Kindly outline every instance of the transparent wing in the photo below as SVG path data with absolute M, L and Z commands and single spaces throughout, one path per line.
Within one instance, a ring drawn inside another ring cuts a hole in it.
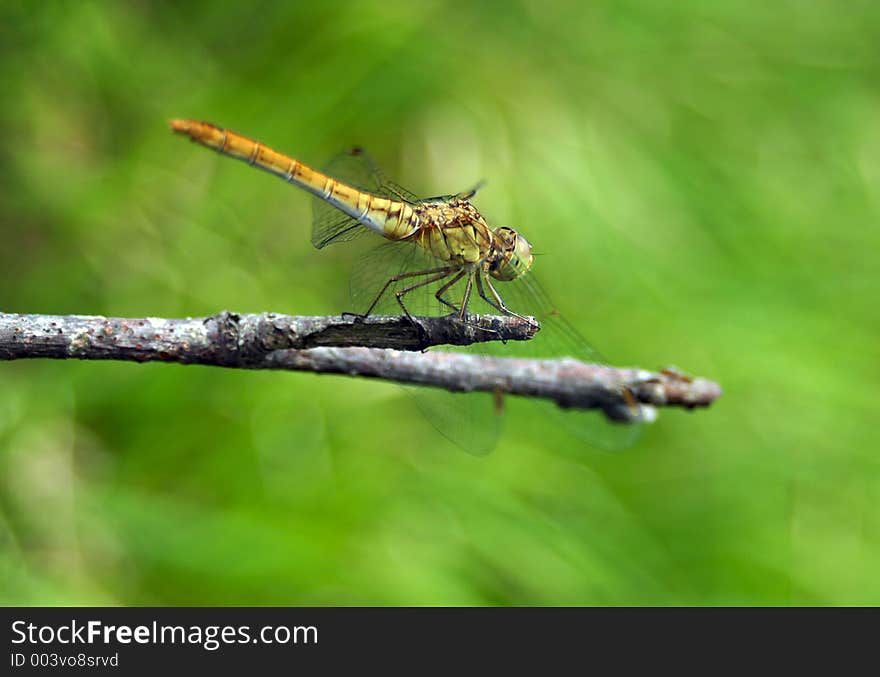
M 507 306 L 515 312 L 536 317 L 541 323 L 541 330 L 531 341 L 486 342 L 460 348 L 441 346 L 432 349 L 501 356 L 538 358 L 571 357 L 586 362 L 606 364 L 606 360 L 555 308 L 534 276 L 530 274 L 512 282 L 494 284 Z M 502 429 L 502 413 L 491 393 L 454 393 L 432 388 L 406 387 L 425 417 L 446 437 L 470 453 L 484 455 L 493 449 Z M 384 286 L 384 292 L 374 307 L 374 314 L 400 315 L 402 311 L 396 300 L 395 293 L 423 278 L 403 277 L 385 287 L 390 279 L 411 273 L 435 269 L 443 264 L 409 242 L 389 242 L 369 251 L 358 259 L 352 272 L 350 289 L 355 311 L 363 313 L 370 306 Z M 614 423 L 599 411 L 564 410 L 552 403 L 541 401 L 533 404 L 543 410 L 550 420 L 556 420 L 577 437 L 591 446 L 610 451 L 623 449 L 633 444 L 640 433 L 641 425 Z M 413 315 L 447 315 L 451 310 L 436 300 L 435 293 L 452 275 L 408 292 L 403 299 L 407 309 Z M 494 314 L 499 312 L 473 291 L 468 308 L 469 313 Z M 461 279 L 445 292 L 444 297 L 457 306 L 462 302 L 465 280 Z
M 456 276 L 431 273 L 445 264 L 410 242 L 387 242 L 362 254 L 356 261 L 350 280 L 350 291 L 354 312 L 363 313 L 373 305 L 372 314 L 400 315 L 402 311 L 394 292 L 408 290 L 402 301 L 411 315 L 448 315 L 452 309 L 437 300 L 435 293 Z M 603 357 L 560 313 L 547 296 L 534 274 L 530 273 L 512 282 L 494 282 L 495 286 L 510 311 L 535 317 L 541 324 L 542 330 L 531 341 L 485 342 L 462 348 L 440 347 L 434 348 L 483 354 L 537 358 L 570 357 L 586 362 L 608 364 Z M 430 388 L 407 387 L 423 414 L 443 435 L 471 453 L 485 454 L 494 447 L 501 430 L 501 407 L 492 395 L 484 393 L 461 394 Z M 642 425 L 613 423 L 600 411 L 563 410 L 550 402 L 535 402 L 577 437 L 591 445 L 606 450 L 616 450 L 628 447 L 637 439 Z M 324 169 L 327 174 L 367 192 L 416 204 L 422 201 L 417 196 L 387 179 L 372 158 L 361 149 L 355 148 L 336 156 Z M 313 244 L 319 248 L 331 243 L 354 239 L 368 230 L 324 201 L 316 200 L 314 208 Z M 473 291 L 468 308 L 469 313 L 498 314 L 498 310 Z M 457 307 L 462 303 L 466 280 L 461 278 L 444 292 L 443 297 Z M 454 199 L 456 195 L 428 199 Z
M 537 358 L 572 357 L 583 362 L 602 364 L 608 364 L 608 360 L 572 325 L 549 299 L 536 276 L 532 272 L 512 282 L 497 282 L 495 286 L 508 308 L 518 313 L 535 316 L 542 328 L 532 340 L 508 343 L 500 346 L 487 344 L 486 351 L 511 356 Z M 577 437 L 591 446 L 607 451 L 618 451 L 631 447 L 639 437 L 644 426 L 637 423 L 623 423 L 612 421 L 601 411 L 587 411 L 561 408 L 550 402 L 542 401 L 534 404 L 543 408 Z
M 586 363 L 608 364 L 608 362 L 559 311 L 547 296 L 535 275 L 531 273 L 510 282 L 492 282 L 508 308 L 516 313 L 533 316 L 541 323 L 541 329 L 533 339 L 527 341 L 485 342 L 454 350 L 499 356 L 531 358 L 537 359 L 571 357 Z M 610 420 L 603 412 L 561 408 L 548 401 L 534 401 L 533 406 L 543 409 L 550 419 L 559 421 L 567 430 L 589 445 L 607 451 L 618 451 L 628 448 L 637 440 L 644 426 L 636 423 L 620 423 Z M 468 307 L 468 313 L 499 314 L 496 309 L 474 293 Z M 449 296 L 458 303 L 464 294 L 463 285 L 458 284 L 449 290 Z M 492 298 L 487 288 L 486 295 Z
M 364 313 L 386 287 L 373 310 L 373 314 L 400 315 L 402 310 L 394 294 L 431 276 L 402 277 L 399 281 L 386 285 L 393 278 L 443 267 L 444 263 L 431 256 L 421 248 L 409 242 L 388 242 L 366 252 L 356 260 L 350 280 L 350 290 L 354 311 Z M 427 420 L 445 437 L 470 453 L 484 456 L 495 447 L 502 428 L 502 417 L 496 409 L 492 396 L 483 393 L 461 394 L 428 387 L 406 386 L 406 390 Z M 451 310 L 436 299 L 435 292 L 455 274 L 428 284 L 415 288 L 403 297 L 403 302 L 411 315 L 447 315 Z M 455 293 L 446 297 L 458 304 L 458 284 Z
M 371 314 L 401 315 L 402 309 L 394 293 L 409 289 L 401 300 L 411 315 L 446 315 L 452 310 L 438 301 L 434 294 L 442 284 L 454 275 L 449 275 L 441 279 L 439 270 L 448 267 L 447 263 L 433 257 L 420 247 L 410 242 L 386 242 L 360 255 L 355 262 L 350 279 L 350 293 L 356 313 L 364 313 L 376 301 Z M 432 278 L 439 278 L 432 282 L 421 284 Z
M 411 243 L 389 241 L 382 244 L 361 254 L 355 261 L 350 278 L 350 293 L 355 313 L 365 313 L 376 300 L 372 313 L 380 315 L 401 315 L 401 309 L 395 299 L 394 292 L 403 285 L 393 283 L 383 291 L 383 287 L 393 278 L 402 274 L 436 268 L 440 263 L 419 247 Z M 412 314 L 420 314 L 416 308 Z M 376 299 L 381 292 L 381 298 Z
M 486 456 L 495 449 L 504 426 L 505 418 L 503 410 L 498 407 L 492 395 L 487 393 L 454 393 L 434 388 L 422 388 L 407 385 L 406 389 L 414 400 L 422 415 L 446 438 L 470 454 L 477 456 Z
M 353 148 L 336 155 L 322 170 L 327 175 L 366 192 L 385 197 L 414 203 L 420 201 L 415 195 L 387 179 L 370 155 L 359 148 Z M 319 249 L 330 244 L 354 240 L 369 231 L 356 220 L 345 214 L 321 198 L 315 196 L 313 204 L 312 244 Z

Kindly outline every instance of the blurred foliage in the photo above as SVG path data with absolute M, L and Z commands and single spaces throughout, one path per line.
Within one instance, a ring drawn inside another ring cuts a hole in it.
M 353 142 L 367 146 L 393 177 L 425 195 L 455 192 L 486 178 L 476 203 L 495 222 L 517 226 L 537 246 L 543 283 L 582 332 L 619 365 L 676 366 L 721 381 L 726 395 L 708 412 L 665 412 L 634 450 L 614 455 L 585 448 L 526 402 L 511 402 L 505 434 L 492 456 L 468 457 L 437 434 L 397 386 L 337 377 L 123 363 L 19 362 L 0 366 L 0 598 L 12 604 L 880 604 L 880 467 L 877 432 L 880 163 L 880 6 L 870 2 L 516 2 L 166 3 L 30 3 L 5 0 L 0 7 L 0 234 L 0 307 L 4 312 L 192 317 L 224 309 L 319 314 L 347 310 L 348 248 L 314 251 L 309 244 L 310 197 L 263 174 L 171 137 L 166 119 L 190 116 L 230 127 L 317 165 Z

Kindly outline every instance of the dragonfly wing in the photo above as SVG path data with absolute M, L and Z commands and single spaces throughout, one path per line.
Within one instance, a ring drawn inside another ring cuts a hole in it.
M 487 342 L 459 348 L 444 346 L 435 349 L 501 356 L 540 358 L 570 357 L 591 363 L 607 364 L 607 360 L 557 311 L 532 273 L 514 281 L 495 284 L 509 310 L 536 317 L 543 328 L 531 341 Z M 402 312 L 394 292 L 404 290 L 430 277 L 411 274 L 443 267 L 442 263 L 411 242 L 386 242 L 357 258 L 352 274 L 350 290 L 355 312 L 365 312 L 385 288 L 372 313 L 398 315 Z M 405 387 L 427 419 L 446 437 L 467 451 L 479 455 L 487 453 L 495 446 L 502 428 L 501 412 L 497 399 L 486 393 L 452 393 L 431 388 Z M 642 425 L 614 423 L 599 411 L 564 410 L 551 402 L 535 402 L 577 437 L 591 446 L 606 450 L 620 450 L 631 446 L 639 436 Z M 369 155 L 356 149 L 337 156 L 326 171 L 332 176 L 373 194 L 418 203 L 421 199 L 387 180 Z M 407 292 L 403 298 L 407 311 L 414 315 L 448 315 L 452 310 L 438 301 L 434 293 L 455 274 Z M 318 216 L 328 210 L 334 218 L 324 217 L 321 242 L 325 244 L 352 238 L 367 230 L 323 202 L 316 209 L 316 233 L 319 225 Z M 466 284 L 463 277 L 445 291 L 443 298 L 460 307 Z M 497 310 L 473 292 L 468 309 L 470 313 L 497 314 Z
M 585 363 L 608 364 L 608 360 L 588 342 L 576 328 L 568 322 L 548 298 L 537 278 L 532 272 L 511 282 L 497 282 L 495 286 L 508 308 L 515 312 L 536 317 L 541 325 L 541 329 L 534 338 L 528 341 L 512 341 L 505 344 L 487 343 L 478 345 L 477 349 L 482 352 L 513 357 L 542 358 L 572 357 Z M 644 426 L 637 423 L 620 423 L 612 421 L 602 412 L 597 410 L 586 411 L 574 409 L 564 409 L 547 400 L 535 404 L 545 409 L 568 430 L 577 437 L 591 446 L 607 451 L 620 451 L 633 445 L 640 435 Z M 474 312 L 491 312 L 488 304 L 480 300 L 482 304 L 469 308 Z
M 415 203 L 419 201 L 415 195 L 387 179 L 373 158 L 362 149 L 354 148 L 336 155 L 322 170 L 325 174 L 354 187 L 378 196 Z M 354 218 L 346 215 L 321 198 L 315 197 L 313 204 L 312 244 L 319 249 L 331 244 L 354 240 L 369 231 Z
M 536 317 L 541 322 L 541 331 L 530 341 L 484 342 L 465 347 L 440 346 L 430 349 L 507 357 L 546 358 L 571 357 L 588 363 L 607 364 L 607 360 L 556 310 L 536 278 L 531 273 L 512 282 L 494 283 L 506 306 L 515 312 Z M 494 447 L 503 428 L 501 412 L 493 396 L 486 393 L 452 393 L 442 389 L 405 387 L 424 415 L 445 437 L 472 454 L 484 455 Z M 391 277 L 432 269 L 443 264 L 410 242 L 388 242 L 367 252 L 357 260 L 351 278 L 351 294 L 356 312 L 364 312 Z M 565 410 L 548 401 L 537 401 L 532 404 L 590 447 L 611 451 L 625 450 L 639 438 L 643 425 L 612 422 L 601 411 Z M 403 297 L 408 311 L 415 315 L 447 315 L 451 310 L 436 300 L 434 293 L 452 277 L 417 288 Z M 405 277 L 389 285 L 374 309 L 374 313 L 397 315 L 402 312 L 393 293 L 413 284 L 420 278 Z M 474 292 L 468 308 L 469 313 L 492 314 L 499 313 Z M 461 279 L 450 287 L 444 297 L 458 306 L 464 294 L 465 279 Z
M 496 407 L 492 396 L 485 393 L 455 393 L 430 387 L 404 386 L 425 418 L 445 437 L 468 452 L 477 455 L 485 455 L 495 447 L 502 428 L 502 417 Z M 410 274 L 443 267 L 444 263 L 431 256 L 420 247 L 410 242 L 387 242 L 364 253 L 356 260 L 350 279 L 350 289 L 354 310 L 361 313 L 367 310 L 391 278 L 398 276 L 406 276 L 388 286 L 373 309 L 374 314 L 400 315 L 402 311 L 396 300 L 395 292 L 414 285 L 430 276 L 410 276 Z M 414 315 L 445 315 L 452 311 L 437 300 L 434 294 L 450 277 L 418 287 L 402 297 L 408 311 Z M 447 298 L 456 303 L 460 302 L 460 284 L 455 284 L 456 291 Z
M 497 405 L 492 395 L 485 393 L 455 393 L 434 388 L 421 388 L 414 386 L 405 386 L 422 414 L 443 436 L 462 449 L 475 456 L 485 456 L 492 452 L 496 447 L 503 428 L 504 419 L 503 412 Z
M 338 210 L 322 200 L 316 197 L 313 202 L 313 218 L 312 243 L 318 250 L 330 244 L 351 241 L 367 233 L 368 229 L 364 227 L 355 219 Z
M 364 313 L 382 292 L 381 297 L 373 308 L 372 314 L 401 315 L 402 310 L 396 299 L 395 292 L 404 290 L 426 280 L 435 275 L 415 275 L 420 272 L 435 270 L 448 265 L 428 254 L 424 249 L 413 243 L 404 241 L 384 243 L 363 253 L 356 259 L 350 278 L 350 295 L 356 312 Z M 433 295 L 443 282 L 438 281 L 417 287 L 403 296 L 402 300 L 411 315 L 444 315 L 450 312 L 449 308 L 444 309 Z M 399 279 L 388 284 L 394 277 Z
M 440 346 L 434 350 L 448 350 L 503 357 L 515 357 L 541 359 L 571 357 L 586 363 L 608 364 L 608 360 L 586 340 L 583 336 L 554 306 L 533 274 L 529 274 L 511 282 L 495 282 L 494 285 L 509 309 L 520 314 L 534 316 L 541 323 L 541 330 L 529 341 L 511 341 L 504 343 L 493 341 L 479 343 L 464 347 Z M 547 414 L 546 419 L 555 421 L 589 446 L 607 451 L 619 451 L 632 446 L 639 437 L 644 426 L 637 423 L 620 423 L 610 420 L 602 411 L 594 410 L 564 409 L 549 401 L 534 401 L 533 405 Z M 476 415 L 470 400 L 484 399 L 479 407 L 492 409 L 493 398 L 482 393 L 476 393 L 460 399 L 458 395 L 440 392 L 439 396 L 448 396 L 455 399 L 444 402 L 444 397 L 423 399 L 438 400 L 431 405 L 441 412 L 457 407 L 461 420 L 471 419 Z M 468 308 L 468 313 L 485 314 L 499 314 L 497 310 L 473 292 Z M 470 429 L 445 435 L 470 451 L 474 451 L 472 440 L 480 440 Z M 464 279 L 448 289 L 447 298 L 459 304 L 464 292 Z M 482 413 L 484 424 L 492 418 Z M 449 413 L 441 416 L 452 417 Z

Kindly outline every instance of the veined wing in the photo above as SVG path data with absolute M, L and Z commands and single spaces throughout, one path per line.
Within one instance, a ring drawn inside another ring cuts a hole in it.
M 381 197 L 413 203 L 419 202 L 419 198 L 411 192 L 388 180 L 370 155 L 358 147 L 343 152 L 334 157 L 321 171 L 327 175 L 358 189 Z M 312 244 L 319 249 L 331 244 L 354 240 L 369 230 L 354 218 L 345 214 L 329 203 L 319 198 L 313 201 Z
M 355 261 L 350 278 L 350 294 L 354 312 L 363 313 L 369 308 L 387 282 L 395 277 L 437 268 L 443 263 L 432 256 L 421 247 L 410 241 L 386 242 L 359 255 Z M 449 314 L 450 308 L 443 306 L 434 296 L 442 281 L 420 287 L 405 295 L 403 301 L 410 314 L 433 316 Z M 395 293 L 418 281 L 410 277 L 405 277 L 398 282 L 391 284 L 378 300 L 372 312 L 378 315 L 399 315 L 403 310 L 396 300 Z
M 535 317 L 540 323 L 541 329 L 534 338 L 528 341 L 517 341 L 495 346 L 495 342 L 480 344 L 480 350 L 488 354 L 533 358 L 552 358 L 571 357 L 583 362 L 604 365 L 609 365 L 608 360 L 584 338 L 549 299 L 534 271 L 510 282 L 494 284 L 510 310 Z M 533 405 L 544 408 L 550 415 L 550 420 L 558 420 L 571 433 L 591 446 L 607 451 L 620 451 L 633 445 L 640 435 L 644 425 L 635 422 L 625 423 L 613 421 L 600 410 L 585 411 L 576 409 L 564 409 L 548 401 L 539 401 Z M 621 391 L 621 407 L 626 405 Z M 478 312 L 487 312 L 484 306 Z
M 536 317 L 543 327 L 532 340 L 503 343 L 495 341 L 485 342 L 466 347 L 438 347 L 434 350 L 452 350 L 497 356 L 538 358 L 571 357 L 585 362 L 607 364 L 606 360 L 558 311 L 547 296 L 534 274 L 530 273 L 511 282 L 496 282 L 495 286 L 509 308 L 515 312 Z M 502 416 L 496 401 L 486 393 L 461 394 L 430 388 L 406 387 L 425 416 L 444 436 L 473 454 L 484 455 L 495 447 L 502 428 Z M 439 261 L 411 242 L 387 242 L 359 256 L 349 279 L 354 312 L 365 312 L 390 278 L 437 267 Z M 534 403 L 546 411 L 550 420 L 558 420 L 577 437 L 591 445 L 606 450 L 616 450 L 628 447 L 637 439 L 642 425 L 613 423 L 600 411 L 563 410 L 551 402 Z M 326 173 L 359 189 L 384 197 L 416 203 L 422 201 L 414 194 L 388 180 L 369 155 L 358 149 L 337 155 L 325 169 Z M 313 241 L 317 246 L 352 239 L 367 229 L 323 201 L 315 201 Z M 451 310 L 436 299 L 435 293 L 448 279 L 416 288 L 403 297 L 407 311 L 414 315 L 447 315 Z M 394 292 L 414 284 L 413 277 L 404 277 L 386 289 L 373 310 L 375 314 L 401 314 Z M 497 314 L 496 310 L 472 292 L 468 313 Z M 465 279 L 461 279 L 444 293 L 444 298 L 459 306 L 464 293 Z
M 486 455 L 495 448 L 502 429 L 502 417 L 496 409 L 492 396 L 485 393 L 454 393 L 430 387 L 402 386 L 413 399 L 423 415 L 439 432 L 466 451 L 475 455 Z M 350 292 L 354 311 L 362 313 L 371 305 L 384 285 L 393 277 L 426 270 L 437 267 L 438 261 L 420 247 L 410 242 L 387 242 L 362 254 L 355 262 L 350 279 Z M 413 315 L 439 316 L 448 314 L 451 310 L 438 301 L 434 295 L 444 280 L 418 288 L 402 297 L 407 309 Z M 373 310 L 374 314 L 399 315 L 403 312 L 394 293 L 413 284 L 413 277 L 406 277 L 389 287 L 381 297 Z M 456 292 L 446 297 L 455 303 L 461 299 L 456 284 Z M 437 349 L 451 349 L 448 345 Z
M 532 272 L 512 282 L 496 282 L 495 286 L 509 308 L 515 312 L 536 317 L 541 324 L 541 331 L 530 341 L 484 342 L 465 347 L 441 346 L 431 349 L 506 357 L 549 358 L 572 357 L 584 362 L 606 364 L 606 360 L 553 306 Z M 407 389 L 426 418 L 446 437 L 470 453 L 483 456 L 495 447 L 502 428 L 502 413 L 492 395 L 484 393 L 453 393 L 437 389 L 408 386 Z M 393 276 L 435 267 L 438 262 L 419 247 L 407 242 L 389 242 L 369 251 L 358 259 L 352 272 L 350 289 L 355 312 L 364 312 L 384 284 Z M 632 445 L 640 433 L 641 425 L 611 422 L 601 411 L 563 410 L 551 402 L 539 401 L 532 404 L 590 446 L 610 451 L 620 450 Z M 417 289 L 403 298 L 408 311 L 415 315 L 445 315 L 451 311 L 433 296 L 443 281 Z M 405 278 L 387 289 L 374 310 L 377 314 L 401 314 L 394 293 L 411 283 L 411 278 Z M 472 293 L 468 313 L 497 314 L 496 310 Z M 458 306 L 464 293 L 464 279 L 451 287 L 443 296 Z

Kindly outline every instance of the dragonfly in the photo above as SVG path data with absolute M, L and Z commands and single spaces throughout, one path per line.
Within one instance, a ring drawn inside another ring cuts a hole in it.
M 323 171 L 250 138 L 210 123 L 176 118 L 170 122 L 172 131 L 204 146 L 280 177 L 316 197 L 313 210 L 312 244 L 319 249 L 371 233 L 387 241 L 359 259 L 351 276 L 351 299 L 365 310 L 357 316 L 365 317 L 378 312 L 401 312 L 411 320 L 414 312 L 429 314 L 436 310 L 452 313 L 462 322 L 468 323 L 468 311 L 476 305 L 529 322 L 539 321 L 541 329 L 525 351 L 505 344 L 478 343 L 467 350 L 512 355 L 518 351 L 543 357 L 568 356 L 587 362 L 606 363 L 603 357 L 569 324 L 549 301 L 533 275 L 535 259 L 531 243 L 515 229 L 505 226 L 491 227 L 471 201 L 479 186 L 467 191 L 424 199 L 387 179 L 371 157 L 358 147 L 337 156 Z M 455 394 L 411 387 L 418 405 L 439 431 L 463 448 L 479 455 L 492 450 L 498 437 L 498 404 L 484 394 Z M 590 444 L 610 450 L 631 446 L 638 434 L 639 415 L 631 416 L 628 425 L 610 420 L 598 412 L 563 412 L 568 427 Z M 620 393 L 622 405 L 633 406 L 633 395 L 624 386 Z M 490 402 L 474 406 L 472 398 L 481 396 Z

